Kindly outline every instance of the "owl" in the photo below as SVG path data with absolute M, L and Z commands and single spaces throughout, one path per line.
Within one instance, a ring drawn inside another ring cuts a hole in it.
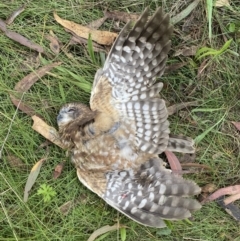
M 81 103 L 70 103 L 63 106 L 57 117 L 60 139 L 63 145 L 67 147 L 71 155 L 71 159 L 76 168 L 78 178 L 80 182 L 114 208 L 135 221 L 143 225 L 160 228 L 165 227 L 165 220 L 178 220 L 190 217 L 193 211 L 200 209 L 201 205 L 190 196 L 199 194 L 201 190 L 199 186 L 193 182 L 173 173 L 167 169 L 159 155 L 165 151 L 188 153 L 195 153 L 194 141 L 187 137 L 172 135 L 169 128 L 168 113 L 165 102 L 159 94 L 163 86 L 161 82 L 155 80 L 163 75 L 171 44 L 170 38 L 173 31 L 168 14 L 164 14 L 160 7 L 152 17 L 148 19 L 149 9 L 145 10 L 132 28 L 130 22 L 123 28 L 112 47 L 109 53 L 103 68 L 97 71 L 93 83 L 90 101 L 90 107 Z

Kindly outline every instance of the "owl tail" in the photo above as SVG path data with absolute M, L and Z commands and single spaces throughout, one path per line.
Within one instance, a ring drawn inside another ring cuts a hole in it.
M 195 152 L 194 141 L 194 140 L 188 137 L 187 137 L 180 135 L 176 135 L 170 134 L 169 136 L 168 145 L 166 150 L 169 151 L 175 152 L 188 153 L 193 153 Z
M 200 209 L 201 205 L 195 200 L 189 197 L 200 193 L 201 189 L 195 183 L 182 178 L 173 174 L 162 166 L 162 159 L 155 158 L 142 165 L 135 174 L 133 170 L 115 171 L 106 174 L 107 182 L 107 190 L 102 197 L 107 203 L 127 216 L 137 222 L 144 225 L 154 227 L 161 228 L 166 226 L 164 220 L 178 220 L 188 218 L 191 216 L 191 212 Z

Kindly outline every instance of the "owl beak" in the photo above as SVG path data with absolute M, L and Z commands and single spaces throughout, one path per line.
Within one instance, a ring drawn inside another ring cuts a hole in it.
M 60 123 L 63 117 L 62 114 L 59 113 L 57 117 L 57 123 Z

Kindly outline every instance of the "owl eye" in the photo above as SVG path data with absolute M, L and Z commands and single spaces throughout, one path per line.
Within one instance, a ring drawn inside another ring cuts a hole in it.
M 75 110 L 75 108 L 69 108 L 68 111 L 68 113 L 73 113 Z

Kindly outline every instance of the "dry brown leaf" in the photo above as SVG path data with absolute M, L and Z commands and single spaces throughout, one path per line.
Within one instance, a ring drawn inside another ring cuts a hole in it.
M 107 225 L 100 228 L 93 232 L 87 241 L 93 241 L 99 236 L 108 232 L 120 229 L 120 228 L 127 227 L 122 225 L 116 224 L 112 226 Z
M 59 210 L 65 217 L 69 212 L 70 210 L 78 204 L 80 203 L 82 204 L 86 204 L 87 200 L 87 196 L 86 196 L 83 194 L 82 194 L 76 198 L 76 199 L 68 201 L 60 206 L 59 209 Z
M 227 195 L 235 195 L 240 193 L 240 185 L 234 185 L 236 186 L 231 186 L 224 188 L 219 189 L 215 192 L 213 193 L 205 199 L 201 202 L 203 203 L 207 203 L 206 202 L 212 201 L 222 196 Z
M 197 46 L 193 46 L 189 47 L 185 47 L 187 48 L 180 49 L 175 52 L 174 56 L 177 56 L 182 55 L 187 57 L 188 56 L 195 56 L 197 51 L 199 47 Z
M 25 92 L 29 90 L 34 83 L 46 74 L 54 67 L 58 66 L 62 63 L 58 62 L 57 62 L 55 63 L 49 64 L 42 67 L 26 76 L 20 81 L 16 84 L 14 89 L 17 93 L 18 95 L 20 94 L 21 95 Z M 17 98 L 12 94 L 10 94 L 10 96 L 12 103 L 25 113 L 29 115 L 29 116 L 33 116 L 35 113 L 35 111 L 30 107 L 20 101 L 21 100 Z
M 40 160 L 35 164 L 31 170 L 31 171 L 29 175 L 25 186 L 24 195 L 24 202 L 27 202 L 29 194 L 29 192 L 34 184 L 39 174 L 41 167 L 43 163 L 46 159 L 47 158 L 44 158 Z
M 75 34 L 80 37 L 87 39 L 89 38 L 89 35 L 91 35 L 92 40 L 98 43 L 98 44 L 107 45 L 111 45 L 114 41 L 118 35 L 115 33 L 110 32 L 108 31 L 104 31 L 94 30 L 82 25 L 75 23 L 71 21 L 60 18 L 54 11 L 54 17 L 56 21 L 71 32 Z
M 167 66 L 166 67 L 164 72 L 165 74 L 169 73 L 173 73 L 172 72 L 177 70 L 181 68 L 186 65 L 187 65 L 187 62 L 182 62 L 184 63 L 179 63 L 171 64 Z
M 49 35 L 48 36 L 47 34 L 45 38 L 50 41 L 50 48 L 54 54 L 57 54 L 55 55 L 59 54 L 60 50 L 60 44 L 58 39 L 55 34 L 54 34 L 51 30 Z
M 34 115 L 35 113 L 34 109 L 30 107 L 22 102 L 21 101 L 21 100 L 16 98 L 12 95 L 10 93 L 10 98 L 12 102 L 16 107 L 26 114 L 30 116 Z
M 26 5 L 25 4 L 23 5 L 17 9 L 17 10 L 13 12 L 5 22 L 8 26 L 9 25 L 15 20 L 15 18 L 25 10 Z
M 27 165 L 24 163 L 23 163 L 21 159 L 13 155 L 9 155 L 6 157 L 8 162 L 12 168 L 17 169 L 15 170 L 20 171 L 27 170 Z
M 214 192 L 217 188 L 218 187 L 214 184 L 212 183 L 208 183 L 210 184 L 206 184 L 203 188 L 202 186 L 202 193 L 210 193 Z
M 174 153 L 170 151 L 165 151 L 166 156 L 167 158 L 172 171 L 177 174 L 180 174 L 182 171 L 182 167 L 178 159 Z
M 240 130 L 240 122 L 232 122 L 234 121 L 230 122 L 236 127 L 239 132 Z
M 225 205 L 227 205 L 235 201 L 240 199 L 240 191 L 239 193 L 232 195 L 231 196 L 226 198 L 224 201 Z
M 200 79 L 203 74 L 205 69 L 208 65 L 208 61 L 206 58 L 201 64 L 199 68 L 198 67 L 198 71 L 197 78 Z
M 60 206 L 59 209 L 59 210 L 64 216 L 68 215 L 69 212 L 74 206 L 75 205 L 73 200 L 69 201 L 68 201 Z
M 168 113 L 168 115 L 172 115 L 179 111 L 179 110 L 189 107 L 194 106 L 198 106 L 199 104 L 199 102 L 197 101 L 193 101 L 191 102 L 185 102 L 178 104 L 173 105 L 169 107 L 167 107 Z
M 7 37 L 23 45 L 40 53 L 43 53 L 44 51 L 43 47 L 31 41 L 25 37 L 13 31 L 8 30 L 4 21 L 0 19 L 0 30 L 2 30 Z
M 69 45 L 78 44 L 82 44 L 87 45 L 88 40 L 75 35 L 73 35 L 70 40 Z M 110 47 L 104 46 L 103 46 L 94 42 L 93 43 L 93 48 L 94 52 L 107 52 L 105 53 L 109 52 L 110 49 L 107 49 Z
M 196 159 L 196 153 L 186 153 L 182 154 L 179 158 L 179 160 L 182 164 L 185 163 L 194 163 Z
M 55 128 L 50 126 L 40 118 L 38 116 L 34 115 L 32 118 L 34 122 L 32 128 L 48 140 L 57 145 L 63 149 L 65 149 L 64 145 L 61 142 L 59 138 L 59 135 L 56 129 Z
M 20 81 L 16 84 L 14 90 L 21 93 L 28 91 L 33 84 L 38 80 L 44 76 L 48 72 L 53 68 L 60 65 L 62 63 L 60 62 L 56 62 L 44 66 L 26 76 Z
M 217 0 L 215 3 L 215 7 L 221 7 L 226 6 L 230 6 L 229 0 Z
M 86 26 L 87 27 L 91 28 L 92 29 L 98 29 L 101 25 L 102 27 L 102 24 L 106 21 L 107 17 L 105 15 L 104 17 L 93 21 Z
M 54 170 L 53 173 L 53 179 L 57 179 L 61 174 L 63 170 L 64 166 L 66 162 L 64 161 L 58 164 L 57 165 Z
M 141 15 L 135 14 L 131 14 L 124 12 L 115 11 L 109 12 L 111 11 L 105 11 L 104 13 L 104 17 L 105 16 L 110 19 L 117 20 L 125 22 L 128 22 L 130 20 L 135 22 L 140 16 Z
M 227 206 L 224 202 L 224 201 L 223 197 L 219 197 L 221 198 L 216 199 L 216 202 L 231 216 L 237 221 L 240 221 L 240 210 L 238 206 L 239 205 L 232 204 L 234 203 L 229 203 Z

